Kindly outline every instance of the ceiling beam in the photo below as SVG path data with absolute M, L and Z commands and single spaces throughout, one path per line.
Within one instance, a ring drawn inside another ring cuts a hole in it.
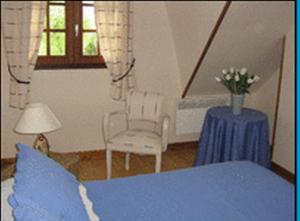
M 280 66 L 278 82 L 277 91 L 276 103 L 274 120 L 273 127 L 272 135 L 271 152 L 271 158 L 272 160 L 274 149 L 275 141 L 277 125 L 278 115 L 279 109 L 280 97 L 281 91 L 282 79 L 284 64 L 285 51 L 286 43 L 286 35 L 285 35 L 282 40 L 281 58 L 280 62 Z

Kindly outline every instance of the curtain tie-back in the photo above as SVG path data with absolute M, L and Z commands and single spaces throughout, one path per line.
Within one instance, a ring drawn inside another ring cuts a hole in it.
M 11 70 L 9 64 L 8 66 L 8 71 L 11 77 L 19 84 L 30 84 L 30 81 L 26 81 L 20 80 L 15 77 L 15 74 L 14 76 Z
M 128 75 L 134 66 L 135 60 L 137 59 L 133 58 L 131 63 L 127 71 L 122 75 L 116 79 L 113 79 L 112 82 L 115 82 L 113 83 L 120 81 Z

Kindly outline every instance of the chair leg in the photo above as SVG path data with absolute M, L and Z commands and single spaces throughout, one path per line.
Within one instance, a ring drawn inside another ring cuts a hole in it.
M 107 180 L 111 179 L 112 165 L 112 151 L 110 150 L 106 150 L 106 159 L 107 175 Z
M 156 173 L 159 173 L 161 169 L 161 156 L 162 158 L 161 152 L 160 154 L 156 154 L 156 157 L 155 170 Z
M 129 170 L 130 164 L 130 153 L 128 152 L 126 152 L 125 159 L 125 169 L 128 170 Z

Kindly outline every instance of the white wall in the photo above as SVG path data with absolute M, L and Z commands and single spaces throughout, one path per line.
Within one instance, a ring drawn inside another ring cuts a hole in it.
M 278 164 L 294 174 L 295 160 L 295 129 L 294 125 L 295 121 L 295 115 L 294 111 L 295 105 L 294 101 L 295 97 L 295 90 L 294 85 L 295 81 L 294 60 L 294 53 L 295 49 L 294 44 L 294 25 L 287 35 L 286 41 L 284 62 L 281 85 L 281 90 L 278 113 L 277 125 L 274 144 L 274 149 L 272 161 Z M 270 138 L 270 145 L 272 145 L 272 140 L 274 125 L 277 95 L 279 75 L 279 70 L 277 70 L 254 94 L 248 95 L 249 101 L 248 106 L 263 111 L 268 115 Z
M 33 75 L 32 86 L 32 102 L 42 102 L 48 104 L 62 124 L 62 128 L 47 135 L 51 146 L 51 150 L 65 152 L 79 151 L 100 149 L 104 147 L 100 123 L 104 113 L 110 111 L 123 108 L 123 104 L 112 101 L 109 96 L 109 86 L 110 78 L 106 69 L 69 69 L 67 70 L 43 70 L 35 71 Z M 170 142 L 176 142 L 180 138 L 176 137 L 174 126 L 175 107 L 177 100 L 180 96 L 179 73 L 174 46 L 165 6 L 164 2 L 134 2 L 135 13 L 134 18 L 134 45 L 136 61 L 136 68 L 135 72 L 137 76 L 138 88 L 142 90 L 149 90 L 162 93 L 165 97 L 164 109 L 171 117 Z M 12 157 L 16 154 L 15 143 L 22 142 L 31 145 L 34 140 L 34 136 L 24 135 L 18 135 L 12 131 L 17 121 L 20 116 L 21 112 L 8 107 L 8 76 L 5 55 L 1 46 L 1 56 L 2 100 L 1 109 L 2 127 L 1 158 Z
M 269 129 L 269 137 L 270 145 L 272 145 L 273 129 L 274 120 L 275 116 L 276 103 L 278 86 L 279 69 L 272 74 L 272 76 L 256 91 L 255 96 L 255 103 L 254 108 L 255 108 L 262 111 L 268 115 Z
M 232 67 L 238 68 L 247 67 L 250 74 L 256 74 L 260 76 L 261 80 L 251 87 L 251 91 L 255 91 L 270 78 L 275 71 L 279 68 L 280 62 L 281 40 L 282 36 L 288 32 L 290 25 L 290 20 L 293 19 L 293 2 L 286 1 L 276 2 L 254 1 L 250 2 L 238 1 L 232 1 L 230 6 L 218 31 L 209 49 L 187 94 L 187 95 L 194 96 L 205 93 L 226 93 L 227 89 L 222 85 L 216 82 L 214 76 L 220 76 L 222 69 Z M 277 18 L 280 14 L 280 19 Z
M 273 161 L 288 170 L 293 173 L 295 172 L 295 132 L 295 68 L 295 55 L 294 25 L 293 23 L 290 30 L 287 35 L 286 40 L 285 54 L 284 58 L 280 97 L 276 133 L 274 144 L 274 148 Z
M 225 1 L 199 1 L 195 2 L 187 1 L 181 1 L 172 2 L 166 2 L 166 4 L 169 20 L 174 40 L 180 73 L 181 85 L 181 90 L 183 91 L 195 67 L 211 33 L 223 8 Z

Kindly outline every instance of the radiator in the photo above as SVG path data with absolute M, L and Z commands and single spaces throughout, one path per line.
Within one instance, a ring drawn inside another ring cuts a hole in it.
M 207 96 L 185 98 L 179 101 L 177 106 L 176 117 L 176 135 L 185 134 L 196 133 L 200 133 L 202 128 L 206 112 L 210 107 L 228 105 L 229 103 L 229 95 L 211 95 Z

